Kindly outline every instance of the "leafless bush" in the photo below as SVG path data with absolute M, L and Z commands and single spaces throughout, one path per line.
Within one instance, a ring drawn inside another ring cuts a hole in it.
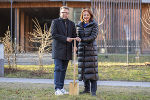
M 29 35 L 30 36 L 29 41 L 31 41 L 31 42 L 40 44 L 38 48 L 38 52 L 39 60 L 40 70 L 43 70 L 43 66 L 42 62 L 43 56 L 44 53 L 51 50 L 52 36 L 51 38 L 50 29 L 51 28 L 47 29 L 46 30 L 46 26 L 44 23 L 44 29 L 42 29 L 37 19 L 35 18 L 33 21 L 35 25 L 34 26 L 33 32 L 30 32 Z

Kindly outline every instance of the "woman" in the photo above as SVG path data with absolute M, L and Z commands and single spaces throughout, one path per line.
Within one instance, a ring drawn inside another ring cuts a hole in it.
M 97 23 L 93 20 L 93 16 L 92 12 L 88 9 L 83 9 L 81 13 L 80 21 L 77 26 L 77 33 L 79 37 L 81 40 L 78 45 L 78 65 L 79 81 L 82 81 L 83 79 L 84 85 L 84 91 L 81 93 L 90 93 L 90 89 L 91 90 L 91 94 L 92 96 L 96 96 L 97 85 L 97 81 L 99 77 L 98 76 L 98 64 L 97 59 L 98 61 L 97 52 L 97 47 L 96 40 L 98 33 L 98 27 Z M 90 85 L 91 82 L 91 87 Z

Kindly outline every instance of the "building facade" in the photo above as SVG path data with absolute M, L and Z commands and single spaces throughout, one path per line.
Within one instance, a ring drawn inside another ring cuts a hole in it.
M 41 26 L 44 26 L 44 24 L 47 24 L 47 27 L 50 27 L 51 23 L 52 20 L 59 17 L 59 8 L 64 5 L 68 5 L 66 6 L 70 7 L 70 14 L 69 19 L 73 21 L 77 24 L 80 19 L 80 14 L 82 9 L 85 8 L 91 8 L 91 6 L 93 6 L 91 2 L 94 1 L 92 0 L 0 0 L 0 15 L 1 13 L 0 20 L 0 37 L 4 37 L 4 33 L 7 29 L 8 26 L 11 26 L 11 17 L 12 19 L 12 35 L 13 41 L 15 37 L 17 41 L 16 42 L 21 48 L 23 50 L 26 52 L 30 52 L 35 50 L 34 46 L 30 46 L 33 44 L 30 44 L 29 39 L 28 41 L 29 37 L 28 33 L 33 31 L 33 23 L 32 19 L 36 18 L 38 19 Z M 149 53 L 150 51 L 150 49 L 149 44 L 143 45 L 142 42 L 144 43 L 148 41 L 145 41 L 143 35 L 139 35 L 141 36 L 139 37 L 141 41 L 140 45 L 140 49 L 141 53 Z M 141 16 L 142 16 L 148 7 L 148 5 L 150 2 L 149 0 L 142 0 L 141 3 L 141 10 L 140 8 Z M 98 42 L 99 49 L 104 48 L 103 43 L 104 42 L 102 38 L 99 38 L 103 36 L 101 35 L 99 35 Z M 125 51 L 115 51 L 119 49 L 114 49 L 111 47 L 112 48 L 108 48 L 108 53 L 125 53 Z M 117 6 L 120 0 L 115 1 L 113 0 L 100 0 L 98 1 L 105 2 L 105 4 L 109 4 L 107 3 L 111 1 L 112 5 L 114 2 Z M 141 28 L 139 34 L 146 34 L 144 31 L 141 24 Z M 119 35 L 113 33 L 113 38 L 109 39 L 115 41 L 115 37 Z M 135 50 L 131 50 L 131 53 L 135 53 Z M 116 28 L 117 30 L 117 27 L 114 27 L 114 32 Z M 12 9 L 12 17 L 11 14 L 11 7 Z M 107 29 L 110 31 L 113 31 L 111 30 Z M 36 44 L 34 44 L 35 46 L 36 48 Z M 108 25 L 107 23 L 106 26 Z M 119 38 L 122 39 L 124 38 Z M 117 48 L 119 47 L 114 47 Z M 120 48 L 123 49 L 125 48 Z

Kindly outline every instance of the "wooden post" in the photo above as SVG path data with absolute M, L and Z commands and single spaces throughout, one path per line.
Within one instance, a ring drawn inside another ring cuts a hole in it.
M 29 20 L 29 24 L 30 24 L 29 28 L 29 32 L 33 32 L 32 24 L 33 25 L 32 17 L 30 17 Z M 32 49 L 31 42 L 27 41 L 29 42 L 28 46 L 29 44 L 28 48 L 28 51 L 32 51 Z M 28 37 L 28 39 L 29 39 L 29 38 Z
M 20 26 L 21 31 L 20 31 L 21 33 L 20 36 L 21 34 L 20 39 L 21 51 L 22 53 L 24 50 L 24 12 L 22 10 L 21 15 L 21 28 Z
M 29 34 L 28 36 L 30 26 L 29 21 L 29 16 L 26 16 L 25 27 L 25 51 L 28 51 L 29 43 L 29 39 L 28 41 Z
M 30 26 L 29 31 L 32 32 L 33 32 L 32 24 L 33 25 L 32 17 L 30 17 L 29 20 Z

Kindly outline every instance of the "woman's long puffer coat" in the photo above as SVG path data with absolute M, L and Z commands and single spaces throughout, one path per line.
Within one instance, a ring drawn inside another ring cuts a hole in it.
M 80 38 L 81 38 L 81 42 L 79 42 L 78 47 L 78 72 L 80 82 L 82 80 L 98 80 L 99 76 L 98 78 L 98 64 L 97 49 L 97 45 L 96 40 L 98 33 L 98 25 L 95 21 L 91 21 L 86 27 L 83 26 L 83 22 L 79 22 L 79 24 L 77 26 L 77 33 Z

